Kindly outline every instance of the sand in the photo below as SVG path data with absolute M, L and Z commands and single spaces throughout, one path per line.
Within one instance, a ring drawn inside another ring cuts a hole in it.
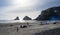
M 14 23 L 13 25 L 12 23 L 10 24 L 10 23 L 9 24 L 2 24 L 0 23 L 0 35 L 43 35 L 43 34 L 41 34 L 41 33 L 49 30 L 50 31 L 50 30 L 54 30 L 54 29 L 60 29 L 60 24 L 58 23 L 58 24 L 48 24 L 48 25 L 30 24 L 31 26 L 28 26 L 27 28 L 20 28 L 21 25 L 27 25 L 27 24 L 24 24 L 24 23 L 22 24 L 22 23 Z M 18 27 L 18 31 L 17 31 L 17 27 Z M 60 32 L 60 30 L 58 31 L 57 32 Z M 60 34 L 58 33 L 58 34 Z M 55 32 L 56 33 L 56 32 Z M 45 35 L 46 35 L 46 34 Z

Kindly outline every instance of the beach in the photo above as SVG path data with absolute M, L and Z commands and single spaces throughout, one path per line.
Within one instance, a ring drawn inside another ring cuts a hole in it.
M 4 24 L 0 23 L 0 35 L 47 35 L 45 34 L 49 35 L 50 35 L 50 34 L 53 35 L 59 35 L 60 31 L 60 23 L 54 24 L 47 24 L 43 25 L 35 24 L 29 24 L 30 26 L 25 27 L 27 28 L 20 28 L 21 25 L 28 25 L 25 23 L 12 23 Z M 18 27 L 18 32 L 17 30 Z M 50 33 L 54 33 L 52 34 Z M 45 32 L 45 33 L 44 34 L 44 32 Z M 51 31 L 52 31 L 52 32 L 51 32 Z M 48 34 L 48 33 L 49 33 L 49 34 Z

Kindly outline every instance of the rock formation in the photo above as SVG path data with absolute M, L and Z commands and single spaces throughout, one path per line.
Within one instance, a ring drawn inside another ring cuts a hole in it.
M 41 14 L 34 20 L 60 20 L 60 6 L 56 7 L 49 8 L 47 9 L 42 11 Z
M 32 20 L 30 17 L 26 16 L 22 19 L 25 20 Z
M 18 16 L 13 20 L 20 20 Z

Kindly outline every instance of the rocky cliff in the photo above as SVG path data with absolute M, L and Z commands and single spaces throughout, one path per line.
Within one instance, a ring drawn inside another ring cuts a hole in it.
M 40 15 L 35 19 L 38 20 L 60 20 L 60 6 L 56 6 L 58 7 L 52 7 L 42 11 Z

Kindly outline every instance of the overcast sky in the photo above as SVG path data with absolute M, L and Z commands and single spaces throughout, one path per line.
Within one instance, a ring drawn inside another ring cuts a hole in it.
M 21 17 L 20 18 L 21 20 L 24 16 L 28 16 L 34 19 L 40 14 L 42 10 L 52 7 L 56 6 L 60 6 L 60 0 L 0 0 L 0 19 L 4 19 L 2 20 L 9 19 L 13 19 L 17 16 Z

